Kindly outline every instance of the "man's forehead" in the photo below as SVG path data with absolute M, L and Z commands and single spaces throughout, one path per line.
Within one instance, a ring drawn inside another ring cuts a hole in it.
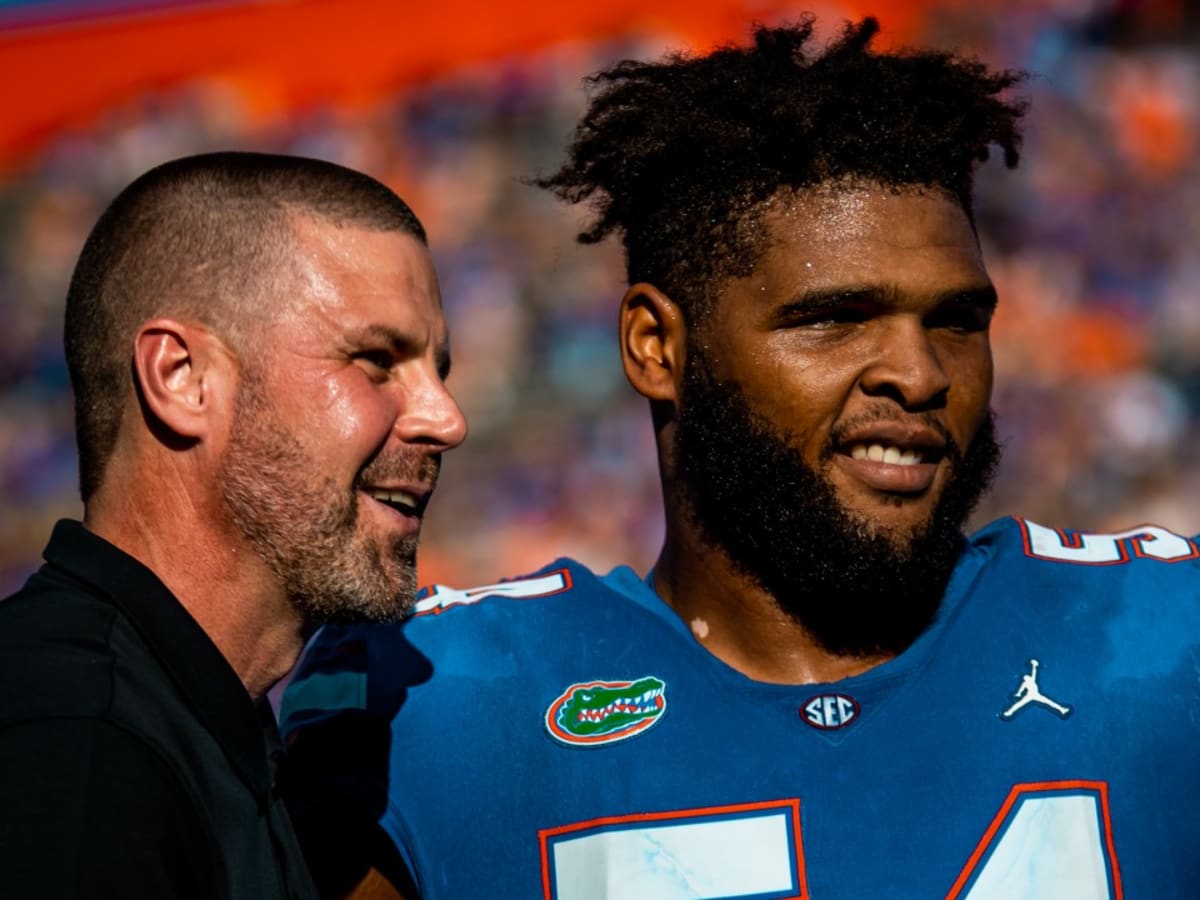
M 289 213 L 288 222 L 293 245 L 296 251 L 327 262 L 340 262 L 350 268 L 361 266 L 365 260 L 377 265 L 384 265 L 398 257 L 419 261 L 433 270 L 429 252 L 424 242 L 411 233 L 397 229 L 383 229 L 350 220 L 334 219 L 305 211 Z M 390 247 L 392 252 L 379 253 Z
M 969 229 L 971 224 L 960 203 L 951 193 L 937 186 L 909 185 L 887 185 L 869 181 L 850 180 L 826 182 L 810 187 L 783 189 L 763 204 L 760 220 L 768 235 L 776 238 L 786 236 L 796 240 L 831 241 L 876 237 L 882 229 L 894 227 L 899 220 L 930 214 L 958 219 Z
M 440 305 L 440 290 L 430 254 L 424 243 L 409 233 L 397 230 L 379 230 L 363 226 L 314 219 L 306 221 L 297 221 L 292 245 L 289 249 L 290 268 L 314 297 L 333 290 L 371 293 L 397 291 L 406 296 L 425 296 Z
M 759 249 L 751 272 L 726 284 L 726 295 L 753 298 L 761 304 L 792 302 L 804 296 L 872 290 L 883 296 L 931 296 L 990 287 L 977 237 L 966 213 L 956 198 L 939 188 L 837 182 L 810 188 L 781 190 L 764 206 L 755 226 Z
M 292 332 L 295 338 L 318 342 L 334 339 L 340 343 L 386 347 L 418 340 L 437 346 L 446 342 L 440 290 L 429 251 L 422 241 L 405 231 L 377 229 L 305 216 L 294 216 L 289 241 L 278 277 L 270 279 L 274 301 L 261 304 L 261 315 Z

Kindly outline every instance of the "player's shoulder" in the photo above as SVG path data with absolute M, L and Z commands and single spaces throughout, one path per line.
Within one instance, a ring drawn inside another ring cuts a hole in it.
M 550 628 L 555 621 L 576 621 L 580 610 L 599 602 L 600 596 L 610 591 L 603 579 L 580 562 L 562 557 L 531 573 L 504 578 L 488 584 L 469 587 L 457 587 L 439 583 L 420 589 L 411 616 L 397 623 L 332 624 L 320 629 L 305 652 L 300 672 L 322 669 L 327 671 L 374 668 L 373 658 L 398 659 L 397 648 L 414 647 L 425 653 L 449 653 L 466 646 L 477 655 L 506 641 L 505 635 L 526 635 L 532 630 Z
M 547 646 L 566 652 L 565 645 L 581 639 L 581 624 L 596 610 L 614 607 L 610 576 L 601 577 L 579 562 L 561 557 L 534 572 L 464 589 L 439 583 L 420 590 L 412 615 L 402 622 L 383 624 L 328 625 L 314 636 L 283 699 L 283 717 L 294 727 L 313 711 L 356 709 L 365 710 L 398 708 L 406 691 L 428 683 L 436 671 L 439 684 L 450 684 L 455 676 L 487 678 L 500 667 L 545 654 Z
M 1179 534 L 1161 526 L 1146 523 L 1110 531 L 1090 531 L 1047 526 L 1022 517 L 1008 517 L 989 524 L 970 538 L 969 551 L 985 555 L 991 568 L 1029 571 L 1041 580 L 1085 581 L 1092 582 L 1113 579 L 1189 586 L 1195 591 L 1200 591 L 1200 542 L 1197 538 Z
M 434 620 L 464 623 L 475 621 L 518 618 L 543 612 L 547 602 L 557 605 L 570 604 L 576 606 L 593 601 L 608 590 L 599 576 L 581 563 L 564 556 L 531 573 L 506 577 L 492 583 L 463 588 L 437 583 L 421 589 L 418 594 L 409 628 L 423 628 Z

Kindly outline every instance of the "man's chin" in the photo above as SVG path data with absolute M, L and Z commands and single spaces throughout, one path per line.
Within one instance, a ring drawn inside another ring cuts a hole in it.
M 288 591 L 291 602 L 309 625 L 377 623 L 387 623 L 401 620 L 410 614 L 415 604 L 416 581 L 415 558 L 409 541 L 405 540 L 389 554 L 380 554 L 377 545 L 370 545 L 354 565 L 331 564 L 319 576 L 306 583 L 292 582 Z
M 922 535 L 928 533 L 933 524 L 937 498 L 928 496 L 876 495 L 868 499 L 838 497 L 839 504 L 847 523 L 852 523 L 860 538 L 871 541 L 885 541 L 898 555 L 907 556 Z
M 328 624 L 382 624 L 400 621 L 410 614 L 413 606 L 413 593 L 406 588 L 398 591 L 393 590 L 386 593 L 378 589 L 367 588 L 355 594 L 326 595 L 316 598 L 303 594 L 292 595 L 291 600 L 309 626 L 316 627 Z

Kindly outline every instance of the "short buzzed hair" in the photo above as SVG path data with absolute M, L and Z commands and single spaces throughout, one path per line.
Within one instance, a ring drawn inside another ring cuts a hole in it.
M 132 341 L 140 324 L 160 314 L 200 321 L 237 349 L 253 318 L 272 314 L 260 301 L 271 284 L 277 283 L 288 258 L 294 220 L 305 215 L 335 224 L 406 233 L 425 243 L 425 232 L 410 208 L 386 186 L 362 173 L 328 162 L 307 158 L 244 152 L 225 152 L 179 158 L 150 170 L 125 188 L 103 213 L 85 243 L 67 291 L 64 338 L 66 358 L 74 392 L 81 495 L 85 503 L 98 488 L 116 444 L 126 400 L 132 389 Z

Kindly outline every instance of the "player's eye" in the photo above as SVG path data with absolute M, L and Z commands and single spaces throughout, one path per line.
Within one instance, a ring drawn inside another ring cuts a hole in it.
M 963 303 L 943 307 L 928 318 L 928 326 L 935 328 L 943 328 L 965 333 L 984 331 L 989 327 L 995 308 L 989 305 L 973 303 Z
M 796 328 L 827 329 L 847 325 L 861 324 L 871 316 L 868 311 L 857 305 L 839 305 L 808 309 L 797 308 L 787 311 L 782 318 L 782 323 L 785 327 Z
M 843 328 L 851 328 L 869 321 L 881 312 L 881 306 L 874 292 L 853 290 L 810 295 L 797 298 L 794 302 L 784 304 L 777 312 L 777 320 L 782 327 L 821 331 L 836 331 Z
M 807 324 L 828 327 L 852 324 L 860 324 L 869 318 L 868 311 L 858 306 L 845 306 L 823 310 L 812 315 Z

